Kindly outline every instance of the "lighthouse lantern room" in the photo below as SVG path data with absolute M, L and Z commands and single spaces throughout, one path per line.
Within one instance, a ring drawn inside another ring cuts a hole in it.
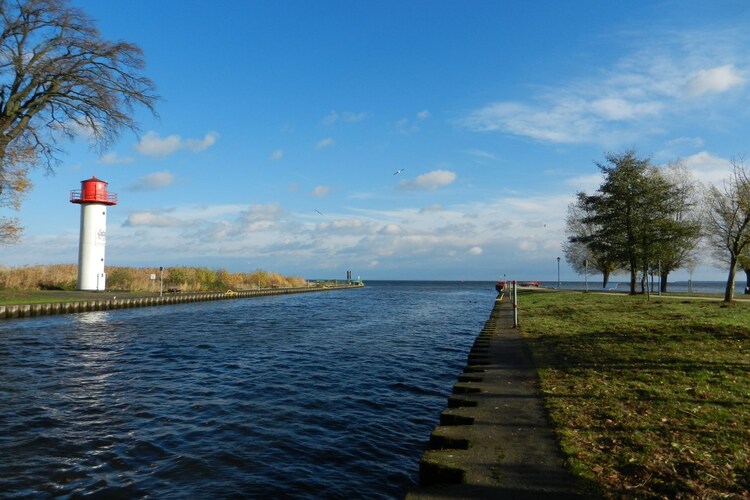
M 94 291 L 105 291 L 106 279 L 104 268 L 106 233 L 106 220 L 107 206 L 117 205 L 117 194 L 107 192 L 108 183 L 93 176 L 91 179 L 81 181 L 81 189 L 70 191 L 70 203 L 81 204 L 78 274 L 77 288 L 81 290 Z

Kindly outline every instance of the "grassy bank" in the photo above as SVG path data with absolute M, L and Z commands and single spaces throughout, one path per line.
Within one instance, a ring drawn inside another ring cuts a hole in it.
M 649 304 L 643 297 L 573 293 L 545 293 L 525 292 L 519 298 L 521 328 L 539 368 L 541 387 L 551 418 L 574 472 L 597 482 L 613 497 L 665 498 L 684 497 L 742 497 L 750 492 L 750 303 L 738 303 L 728 307 L 719 302 L 653 298 Z
M 62 302 L 70 302 L 86 300 L 108 300 L 115 297 L 125 298 L 135 296 L 141 296 L 147 294 L 135 294 L 127 292 L 91 292 L 75 291 L 53 290 L 0 290 L 0 305 L 29 304 L 51 303 Z

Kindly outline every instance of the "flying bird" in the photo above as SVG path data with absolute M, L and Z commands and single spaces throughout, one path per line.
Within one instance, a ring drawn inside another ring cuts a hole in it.
M 392 175 L 397 175 L 404 171 L 406 169 L 402 168 L 398 170 Z

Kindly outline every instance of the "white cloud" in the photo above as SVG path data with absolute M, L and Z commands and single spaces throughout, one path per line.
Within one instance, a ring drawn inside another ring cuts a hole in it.
M 145 156 L 160 157 L 169 155 L 179 150 L 184 149 L 194 152 L 199 152 L 208 148 L 214 144 L 218 138 L 218 134 L 214 132 L 208 132 L 203 139 L 188 139 L 184 140 L 178 135 L 174 134 L 164 138 L 154 131 L 150 131 L 142 137 L 140 142 L 135 146 L 137 151 Z
M 329 186 L 328 186 L 321 185 L 316 187 L 312 190 L 311 195 L 318 198 L 324 197 L 328 195 L 331 191 L 333 189 Z
M 538 225 L 542 225 L 543 222 L 559 220 L 562 215 L 563 219 L 567 211 L 568 204 L 573 200 L 574 196 L 572 193 L 568 195 L 535 196 L 519 197 L 508 197 L 503 201 L 509 208 L 514 210 L 510 214 L 515 212 L 516 216 L 526 218 L 526 225 L 532 222 L 527 218 L 532 217 L 538 221 Z
M 311 210 L 288 212 L 278 203 L 247 205 L 191 205 L 168 208 L 156 208 L 130 213 L 124 222 L 108 232 L 108 254 L 114 265 L 128 265 L 153 261 L 154 255 L 168 255 L 174 265 L 196 261 L 197 255 L 209 257 L 204 265 L 223 266 L 221 258 L 234 259 L 233 267 L 269 268 L 283 272 L 292 269 L 314 276 L 332 262 L 344 262 L 365 279 L 374 265 L 381 275 L 398 276 L 403 268 L 417 274 L 419 269 L 432 269 L 439 274 L 458 269 L 480 279 L 488 269 L 497 269 L 499 254 L 501 271 L 505 273 L 507 263 L 539 259 L 554 262 L 564 236 L 564 215 L 573 196 L 544 197 L 505 196 L 494 199 L 478 199 L 466 204 L 395 207 L 384 210 L 340 209 L 344 213 L 330 214 L 324 218 L 310 216 Z M 43 242 L 37 241 L 23 249 L 36 250 Z
M 702 138 L 698 137 L 680 137 L 671 140 L 667 142 L 666 147 L 677 147 L 684 146 L 696 148 L 704 146 L 704 142 Z
M 420 175 L 413 180 L 402 180 L 399 184 L 399 188 L 406 190 L 434 190 L 440 187 L 449 185 L 453 183 L 457 177 L 455 173 L 447 170 L 437 170 L 424 174 Z
M 721 185 L 723 181 L 729 177 L 732 172 L 732 164 L 730 160 L 714 156 L 705 150 L 682 159 L 681 161 L 686 168 L 693 174 L 696 180 L 705 184 Z
M 237 222 L 237 226 L 230 225 L 227 227 L 228 233 L 241 234 L 271 231 L 277 229 L 281 221 L 286 214 L 279 204 L 274 203 L 268 204 L 255 204 L 240 213 Z
M 437 204 L 432 204 L 424 207 L 419 210 L 420 215 L 421 214 L 426 213 L 435 213 L 440 212 L 444 210 L 444 207 L 440 204 L 435 203 Z
M 334 145 L 335 144 L 334 140 L 330 137 L 326 137 L 318 142 L 316 145 L 316 149 L 321 149 L 329 147 Z
M 732 64 L 729 64 L 708 69 L 702 69 L 694 73 L 688 83 L 688 90 L 689 94 L 696 97 L 709 93 L 722 93 L 736 87 L 744 85 L 746 80 L 742 74 Z
M 279 149 L 277 149 L 270 155 L 270 159 L 274 161 L 280 160 L 283 156 L 284 153 L 283 150 Z
M 123 227 L 135 227 L 142 226 L 159 228 L 174 227 L 182 226 L 189 223 L 169 215 L 162 213 L 151 211 L 144 211 L 140 212 L 135 212 L 131 213 L 123 224 Z
M 179 149 L 182 141 L 178 135 L 171 135 L 165 138 L 161 138 L 156 132 L 151 131 L 144 135 L 141 140 L 136 146 L 136 150 L 140 153 L 147 156 L 165 156 L 173 153 Z
M 609 121 L 629 120 L 638 119 L 659 114 L 663 107 L 661 103 L 657 102 L 632 102 L 619 97 L 608 97 L 594 100 L 590 103 L 591 112 L 595 115 Z
M 143 177 L 130 186 L 130 190 L 135 191 L 153 191 L 162 189 L 171 185 L 174 183 L 174 175 L 168 171 L 163 171 L 159 172 L 154 172 Z
M 116 165 L 117 164 L 124 165 L 133 163 L 134 159 L 130 157 L 121 157 L 115 152 L 105 154 L 98 159 L 99 163 Z
M 604 179 L 603 175 L 600 172 L 596 173 L 574 177 L 566 180 L 564 184 L 573 187 L 577 191 L 581 191 L 589 193 L 592 193 L 598 190 Z
M 367 221 L 360 218 L 346 218 L 344 219 L 337 219 L 331 222 L 320 223 L 316 225 L 316 230 L 319 232 L 328 233 L 332 235 L 348 235 L 346 236 L 372 234 L 377 231 L 377 224 L 371 221 Z
M 409 119 L 404 117 L 400 119 L 396 122 L 396 129 L 401 133 L 406 134 L 420 130 L 418 127 L 409 125 Z
M 323 124 L 327 126 L 333 125 L 339 122 L 350 123 L 354 123 L 362 121 L 367 117 L 367 113 L 363 112 L 356 113 L 347 111 L 340 113 L 335 111 L 331 111 L 330 113 L 323 118 Z
M 218 137 L 218 133 L 214 132 L 208 132 L 203 139 L 195 140 L 197 139 L 186 139 L 184 142 L 184 148 L 194 152 L 198 152 L 203 151 L 214 145 Z
M 501 159 L 494 154 L 486 151 L 473 149 L 475 150 L 466 150 L 465 153 L 475 157 L 481 160 L 485 160 L 498 161 Z
M 392 224 L 387 224 L 382 227 L 379 231 L 380 234 L 391 235 L 399 235 L 404 233 L 404 229 L 400 225 L 391 223 Z
M 409 134 L 418 132 L 420 130 L 419 126 L 415 123 L 413 123 L 411 119 L 407 117 L 403 117 L 396 122 L 396 127 L 397 131 L 403 134 Z M 418 123 L 427 120 L 430 116 L 430 111 L 426 109 L 416 113 L 414 121 Z
M 714 67 L 709 64 L 718 57 L 728 60 L 747 60 L 737 42 L 727 47 L 718 42 L 727 38 L 704 33 L 693 37 L 683 34 L 648 46 L 648 37 L 641 50 L 633 52 L 593 75 L 544 89 L 525 101 L 501 101 L 491 102 L 466 114 L 458 123 L 471 130 L 479 132 L 499 132 L 531 138 L 539 141 L 562 144 L 585 143 L 599 144 L 608 147 L 631 144 L 642 137 L 662 132 L 672 118 L 679 117 L 683 122 L 690 112 L 698 119 L 705 118 L 707 101 L 694 98 L 708 94 L 719 95 L 746 85 L 745 74 L 732 63 Z M 698 39 L 715 40 L 712 44 L 694 42 Z M 709 111 L 717 112 L 714 105 Z
M 584 142 L 594 137 L 596 125 L 594 120 L 587 118 L 584 112 L 585 103 L 577 103 L 569 101 L 560 100 L 551 103 L 547 106 L 534 107 L 518 103 L 508 102 L 499 102 L 493 103 L 473 112 L 460 122 L 471 130 L 483 132 L 500 131 L 544 141 L 556 143 L 573 143 Z

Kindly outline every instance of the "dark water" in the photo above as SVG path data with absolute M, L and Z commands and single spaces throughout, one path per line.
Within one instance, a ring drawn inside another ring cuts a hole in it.
M 417 480 L 418 462 L 476 336 L 489 315 L 496 295 L 492 283 L 374 282 L 361 289 L 6 321 L 0 323 L 0 492 L 2 497 L 33 497 L 70 496 L 182 498 L 242 497 L 261 498 L 401 498 Z

